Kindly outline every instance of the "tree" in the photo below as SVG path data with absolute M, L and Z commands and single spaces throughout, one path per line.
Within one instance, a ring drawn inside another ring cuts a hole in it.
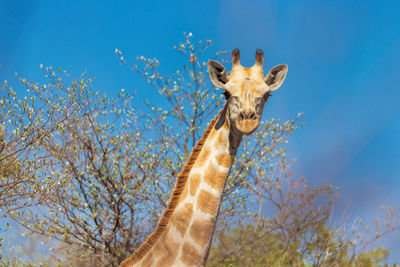
M 83 74 L 77 79 L 60 70 L 46 69 L 47 76 L 51 81 L 51 90 L 39 90 L 39 85 L 21 80 L 28 89 L 41 97 L 49 97 L 43 103 L 45 110 L 59 114 L 55 103 L 61 103 L 60 108 L 73 106 L 74 116 L 68 116 L 66 120 L 57 122 L 56 127 L 30 146 L 40 160 L 40 176 L 46 189 L 45 197 L 36 208 L 8 214 L 8 216 L 25 228 L 30 235 L 36 234 L 60 241 L 69 256 L 69 263 L 90 266 L 94 265 L 115 266 L 134 250 L 154 228 L 165 206 L 175 180 L 175 175 L 180 171 L 197 139 L 201 136 L 202 130 L 222 105 L 223 97 L 218 95 L 208 79 L 204 55 L 212 44 L 210 40 L 193 43 L 191 34 L 186 34 L 185 41 L 175 48 L 184 58 L 184 66 L 170 75 L 161 75 L 158 70 L 159 60 L 139 57 L 132 67 L 122 56 L 122 51 L 115 50 L 122 63 L 144 78 L 165 103 L 159 107 L 148 101 L 144 112 L 135 109 L 135 98 L 122 91 L 112 99 L 95 89 L 91 78 Z M 293 258 L 302 249 L 307 257 L 315 257 L 315 250 L 308 245 L 315 236 L 332 232 L 327 223 L 333 201 L 328 199 L 325 208 L 315 207 L 315 199 L 330 197 L 335 191 L 330 185 L 319 188 L 300 187 L 304 182 L 291 179 L 289 168 L 291 163 L 286 160 L 285 145 L 289 136 L 301 125 L 300 114 L 296 118 L 283 122 L 273 119 L 263 122 L 253 137 L 244 139 L 227 182 L 215 237 L 216 241 L 210 257 L 210 264 L 238 261 L 242 250 L 235 248 L 223 250 L 225 236 L 237 240 L 238 244 L 247 244 L 252 233 L 259 233 L 274 239 L 275 252 L 280 248 L 286 262 L 298 262 L 301 257 L 291 259 L 286 256 L 293 252 Z M 263 211 L 270 204 L 278 208 L 275 217 L 265 217 Z M 227 51 L 214 54 L 219 61 L 227 63 Z M 27 156 L 19 158 L 21 163 L 32 158 Z M 264 245 L 255 251 L 261 251 L 266 245 L 259 242 L 256 247 Z M 344 254 L 350 247 L 343 247 Z M 284 261 L 281 257 L 275 262 Z
M 80 111 L 76 105 L 76 99 L 80 97 L 73 93 L 69 93 L 69 98 L 62 101 L 53 101 L 50 88 L 54 87 L 55 83 L 40 87 L 34 83 L 28 83 L 24 78 L 18 78 L 29 89 L 29 95 L 19 99 L 13 88 L 5 81 L 0 89 L 1 94 L 0 103 L 0 220 L 29 207 L 33 207 L 44 203 L 53 189 L 58 186 L 41 170 L 44 165 L 43 155 L 37 154 L 35 148 L 45 138 L 56 131 L 60 125 L 68 125 L 73 120 L 80 119 Z M 52 69 L 47 69 L 49 76 L 53 73 Z M 67 93 L 60 89 L 60 93 Z
M 243 223 L 244 219 L 237 226 L 229 227 L 220 230 L 213 244 L 207 266 L 342 266 L 388 266 L 385 261 L 389 255 L 390 250 L 380 246 L 371 249 L 372 244 L 379 238 L 399 229 L 399 224 L 390 207 L 387 208 L 387 214 L 384 223 L 378 222 L 373 232 L 363 225 L 362 221 L 358 221 L 359 226 L 348 231 L 345 224 L 341 227 L 335 227 L 330 224 L 335 197 L 333 195 L 334 191 L 332 187 L 326 186 L 312 188 L 307 186 L 304 179 L 296 182 L 292 179 L 285 177 L 277 180 L 269 189 L 263 192 L 263 197 L 275 208 L 274 216 L 254 217 L 249 221 Z M 326 203 L 321 204 L 321 198 L 325 199 Z

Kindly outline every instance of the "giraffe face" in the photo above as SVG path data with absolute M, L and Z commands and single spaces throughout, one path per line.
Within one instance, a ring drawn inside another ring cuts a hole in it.
M 269 93 L 267 85 L 262 81 L 258 81 L 249 77 L 246 77 L 242 79 L 230 81 L 226 84 L 224 88 L 227 99 L 227 109 L 229 118 L 232 125 L 245 134 L 250 134 L 256 129 L 259 124 L 265 102 L 268 99 Z
M 231 125 L 244 134 L 250 134 L 255 131 L 259 124 L 264 106 L 271 92 L 277 90 L 283 82 L 286 76 L 288 68 L 285 64 L 276 66 L 264 77 L 262 66 L 263 62 L 263 52 L 257 49 L 256 56 L 256 64 L 249 68 L 242 67 L 239 62 L 240 56 L 239 50 L 235 49 L 232 53 L 233 57 L 233 65 L 231 73 L 229 77 L 226 73 L 225 68 L 218 62 L 211 60 L 208 63 L 208 70 L 211 80 L 216 87 L 220 87 L 224 90 L 224 94 L 227 100 L 226 106 L 228 119 L 230 120 Z

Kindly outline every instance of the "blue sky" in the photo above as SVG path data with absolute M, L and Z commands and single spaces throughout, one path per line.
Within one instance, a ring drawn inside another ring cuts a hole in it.
M 289 141 L 289 156 L 298 159 L 293 169 L 296 175 L 303 176 L 312 184 L 333 184 L 341 188 L 337 211 L 346 208 L 347 215 L 363 217 L 370 221 L 380 213 L 380 206 L 390 204 L 396 209 L 400 209 L 400 110 L 398 102 L 400 97 L 400 68 L 396 67 L 400 59 L 400 1 L 237 1 L 108 1 L 2 1 L 0 3 L 0 80 L 12 80 L 15 72 L 35 80 L 40 80 L 42 76 L 39 65 L 59 67 L 77 75 L 86 69 L 91 76 L 96 76 L 96 87 L 111 93 L 125 87 L 128 92 L 137 91 L 138 97 L 143 98 L 149 89 L 139 77 L 120 64 L 114 53 L 115 48 L 122 50 L 125 57 L 133 60 L 137 56 L 157 57 L 160 61 L 162 70 L 169 73 L 179 67 L 179 57 L 172 47 L 183 39 L 183 32 L 192 32 L 197 40 L 210 39 L 214 40 L 213 52 L 240 47 L 242 65 L 253 65 L 255 48 L 261 48 L 265 52 L 265 69 L 281 63 L 289 64 L 289 72 L 285 83 L 266 106 L 264 118 L 276 117 L 284 120 L 292 118 L 299 112 L 304 112 L 304 121 L 308 124 Z M 400 233 L 387 240 L 384 244 L 393 249 L 400 243 Z M 400 262 L 400 253 L 393 253 L 392 258 Z

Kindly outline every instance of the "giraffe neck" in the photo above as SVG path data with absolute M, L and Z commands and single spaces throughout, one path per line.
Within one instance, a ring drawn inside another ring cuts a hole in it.
M 187 181 L 183 186 L 183 190 L 171 215 L 169 220 L 166 224 L 164 230 L 152 247 L 138 260 L 133 264 L 123 266 L 199 266 L 204 265 L 206 261 L 218 215 L 219 209 L 226 180 L 233 162 L 236 152 L 241 141 L 242 136 L 230 128 L 228 119 L 225 120 L 221 127 L 215 127 L 216 119 L 210 125 L 210 131 L 204 141 L 198 155 L 189 171 Z M 220 112 L 219 116 L 226 116 L 225 112 Z
M 203 148 L 190 173 L 189 178 L 177 207 L 177 212 L 173 215 L 169 228 L 171 235 L 179 248 L 175 261 L 172 266 L 203 266 L 206 262 L 218 216 L 220 206 L 226 181 L 228 176 L 242 136 L 238 135 L 230 129 L 228 119 L 226 119 L 222 127 L 216 131 L 215 126 L 206 141 Z

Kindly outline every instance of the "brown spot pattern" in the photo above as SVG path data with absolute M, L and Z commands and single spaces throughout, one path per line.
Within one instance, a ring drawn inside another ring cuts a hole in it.
M 177 231 L 179 231 L 182 235 L 182 237 L 185 233 L 187 229 L 190 222 L 190 220 L 193 214 L 193 205 L 189 203 L 188 203 L 184 205 L 184 206 L 177 210 L 175 212 L 171 218 L 171 221 L 172 225 L 176 227 Z
M 201 176 L 200 174 L 194 174 L 192 175 L 191 175 L 189 179 L 190 179 L 190 193 L 193 197 L 197 191 L 200 182 Z
M 213 127 L 213 128 L 210 132 L 208 136 L 208 140 L 210 140 L 214 139 L 214 138 L 218 131 Z M 219 119 L 219 116 L 218 117 Z
M 224 187 L 228 172 L 221 172 L 217 170 L 212 162 L 210 162 L 207 167 L 207 168 L 204 173 L 204 180 L 212 187 L 218 190 L 221 190 L 222 192 L 223 187 Z
M 178 253 L 179 248 L 179 244 L 172 241 L 172 239 L 169 235 L 168 232 L 164 232 L 164 233 L 160 238 L 160 239 L 155 248 L 156 251 L 158 256 L 159 256 L 158 260 L 154 266 L 164 266 L 166 267 L 173 266 L 176 257 Z M 143 264 L 143 266 L 149 266 L 144 264 Z
M 225 168 L 229 168 L 231 166 L 232 162 L 232 158 L 230 154 L 228 153 L 220 153 L 222 154 L 218 154 L 215 158 L 217 162 L 218 165 Z
M 184 200 L 187 196 L 188 192 L 188 184 L 185 185 L 180 197 L 180 201 Z
M 219 132 L 216 138 L 214 145 L 217 150 L 220 149 L 228 149 L 229 147 L 228 139 L 226 135 L 224 133 L 220 132 Z
M 204 190 L 201 190 L 198 196 L 197 204 L 197 208 L 201 210 L 202 212 L 214 215 L 217 211 L 218 205 L 219 202 L 217 197 L 210 193 Z
M 214 226 L 214 225 L 211 221 L 199 220 L 195 220 L 192 224 L 192 226 L 190 230 L 190 234 L 193 239 L 200 245 L 204 247 L 205 247 L 209 244 L 212 233 Z
M 204 146 L 199 155 L 199 156 L 194 164 L 194 167 L 201 167 L 205 166 L 206 163 L 209 158 L 211 153 L 211 149 L 207 146 Z
M 200 254 L 196 249 L 196 248 L 189 243 L 185 242 L 182 248 L 182 256 L 181 258 L 182 262 L 188 265 L 194 265 L 199 264 L 202 262 L 202 258 Z

